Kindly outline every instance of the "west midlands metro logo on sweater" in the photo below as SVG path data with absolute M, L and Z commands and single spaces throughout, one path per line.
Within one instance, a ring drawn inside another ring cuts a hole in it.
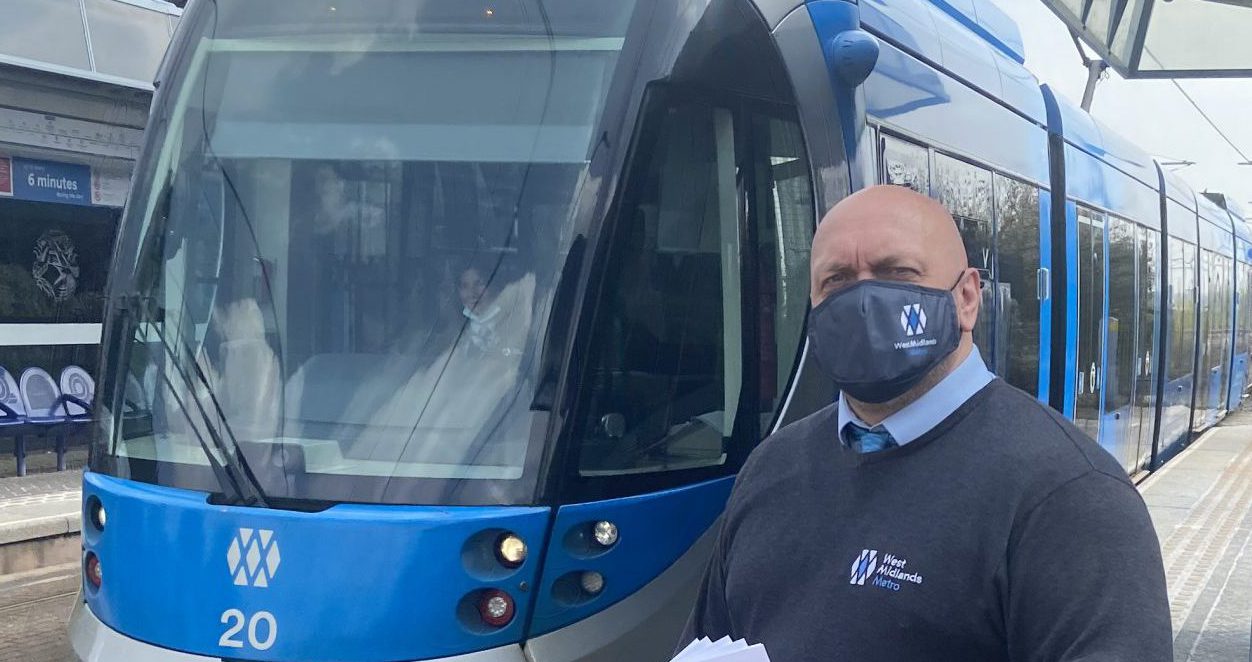
M 906 571 L 907 560 L 885 552 L 880 560 L 878 550 L 864 549 L 852 564 L 850 572 L 850 584 L 864 586 L 868 580 L 870 585 L 893 591 L 900 591 L 903 583 L 922 584 L 924 579 L 919 573 Z

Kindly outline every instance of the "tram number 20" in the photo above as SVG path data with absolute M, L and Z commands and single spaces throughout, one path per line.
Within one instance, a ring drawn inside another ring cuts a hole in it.
M 244 648 L 245 642 L 239 636 L 246 626 L 247 645 L 256 650 L 267 650 L 274 644 L 278 631 L 277 623 L 273 614 L 267 611 L 258 611 L 249 618 L 241 610 L 232 608 L 225 611 L 221 614 L 220 621 L 223 625 L 227 625 L 227 630 L 220 636 L 218 644 L 225 647 Z

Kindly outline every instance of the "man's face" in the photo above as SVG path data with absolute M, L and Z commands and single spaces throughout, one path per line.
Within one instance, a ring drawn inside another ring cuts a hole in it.
M 473 312 L 481 305 L 485 304 L 484 300 L 487 289 L 487 284 L 481 273 L 477 269 L 471 268 L 462 272 L 458 285 L 458 294 L 464 307 Z
M 825 223 L 836 223 L 835 227 L 813 244 L 813 280 L 810 291 L 815 305 L 859 280 L 875 279 L 901 283 L 915 283 L 927 287 L 944 289 L 951 288 L 961 271 L 957 264 L 945 270 L 935 250 L 926 250 L 926 236 L 917 225 L 895 215 L 876 214 L 866 209 L 865 215 L 858 218 L 834 218 Z
M 887 190 L 869 191 L 836 207 L 823 221 L 814 240 L 811 275 L 811 301 L 814 306 L 856 282 L 870 279 L 915 284 L 938 289 L 950 289 L 962 273 L 965 262 L 963 247 L 954 225 L 941 209 L 909 192 L 893 187 L 878 187 Z

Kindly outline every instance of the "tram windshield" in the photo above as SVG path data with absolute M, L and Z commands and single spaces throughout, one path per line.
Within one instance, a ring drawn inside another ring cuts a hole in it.
M 308 0 L 212 0 L 187 15 L 189 39 L 151 128 L 155 132 L 128 215 L 114 283 L 123 334 L 107 374 L 116 395 L 109 457 L 119 472 L 165 484 L 196 486 L 213 479 L 212 469 L 236 460 L 265 495 L 302 499 L 416 503 L 510 503 L 541 450 L 531 448 L 531 400 L 549 302 L 572 238 L 571 207 L 584 180 L 598 123 L 634 8 L 624 0 L 503 0 L 486 4 L 449 0 L 374 0 L 363 2 Z

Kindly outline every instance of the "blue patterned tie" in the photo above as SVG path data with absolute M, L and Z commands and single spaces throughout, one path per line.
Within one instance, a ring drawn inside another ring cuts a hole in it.
M 855 424 L 851 424 L 846 428 L 853 449 L 860 453 L 870 453 L 884 450 L 898 446 L 896 442 L 885 428 L 866 429 Z

